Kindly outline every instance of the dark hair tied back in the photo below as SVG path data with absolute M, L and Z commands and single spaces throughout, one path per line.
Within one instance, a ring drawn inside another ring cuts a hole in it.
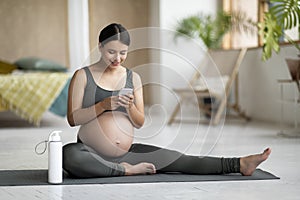
M 128 31 L 120 24 L 113 23 L 103 28 L 99 35 L 99 41 L 102 45 L 103 46 L 107 43 L 111 41 L 117 40 L 128 46 L 130 45 L 130 37 Z

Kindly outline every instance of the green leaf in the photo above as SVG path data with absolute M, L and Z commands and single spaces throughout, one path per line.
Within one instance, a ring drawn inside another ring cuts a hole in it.
M 300 9 L 297 15 L 297 11 L 295 9 L 292 13 L 293 23 L 294 21 L 293 27 L 295 27 L 299 24 L 296 23 L 299 22 L 300 18 L 299 15 L 300 17 Z
M 278 53 L 280 50 L 279 41 L 280 37 L 284 35 L 283 29 L 287 30 L 296 27 L 300 24 L 300 0 L 271 0 L 270 3 L 277 3 L 273 7 L 269 9 L 269 12 L 265 13 L 264 22 L 259 24 L 259 29 L 260 29 L 259 33 L 263 36 L 263 52 L 262 59 L 264 60 L 269 59 L 272 55 L 272 50 Z M 300 46 L 294 42 L 293 44 L 298 48 Z
M 260 34 L 263 36 L 263 52 L 262 59 L 265 60 L 269 59 L 272 55 L 272 50 L 273 50 L 277 53 L 280 51 L 279 40 L 283 33 L 282 32 L 282 28 L 277 24 L 277 20 L 275 16 L 270 14 L 271 13 L 266 13 L 264 18 L 264 22 L 259 25 L 261 28 Z
M 223 37 L 227 32 L 234 31 L 242 32 L 243 31 L 252 33 L 256 33 L 257 31 L 256 23 L 249 19 L 245 14 L 241 13 L 234 13 L 218 12 L 216 16 L 200 14 L 191 16 L 184 18 L 177 23 L 175 37 L 186 35 L 193 38 L 197 37 L 202 39 L 205 45 L 209 48 L 220 48 L 222 43 Z

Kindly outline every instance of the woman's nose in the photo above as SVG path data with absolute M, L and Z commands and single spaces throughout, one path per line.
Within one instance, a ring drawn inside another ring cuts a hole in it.
M 118 53 L 115 58 L 115 62 L 116 61 L 120 62 L 121 60 L 120 55 Z

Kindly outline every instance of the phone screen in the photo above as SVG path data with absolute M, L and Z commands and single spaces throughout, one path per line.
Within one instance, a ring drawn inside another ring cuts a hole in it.
M 119 91 L 119 95 L 123 95 L 132 94 L 133 93 L 133 89 L 131 88 L 123 88 Z

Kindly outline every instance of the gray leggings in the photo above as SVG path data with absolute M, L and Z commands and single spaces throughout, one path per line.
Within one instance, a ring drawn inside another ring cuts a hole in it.
M 183 154 L 177 151 L 165 149 L 159 147 L 143 144 L 133 144 L 127 154 L 117 157 L 109 157 L 97 154 L 93 149 L 81 143 L 72 143 L 64 146 L 63 149 L 63 167 L 70 175 L 81 178 L 100 177 L 122 176 L 125 175 L 125 168 L 119 163 L 126 162 L 133 165 L 143 162 L 153 163 L 158 173 L 177 172 L 191 174 L 215 174 L 238 173 L 240 172 L 240 158 L 228 158 L 206 157 L 192 156 Z

